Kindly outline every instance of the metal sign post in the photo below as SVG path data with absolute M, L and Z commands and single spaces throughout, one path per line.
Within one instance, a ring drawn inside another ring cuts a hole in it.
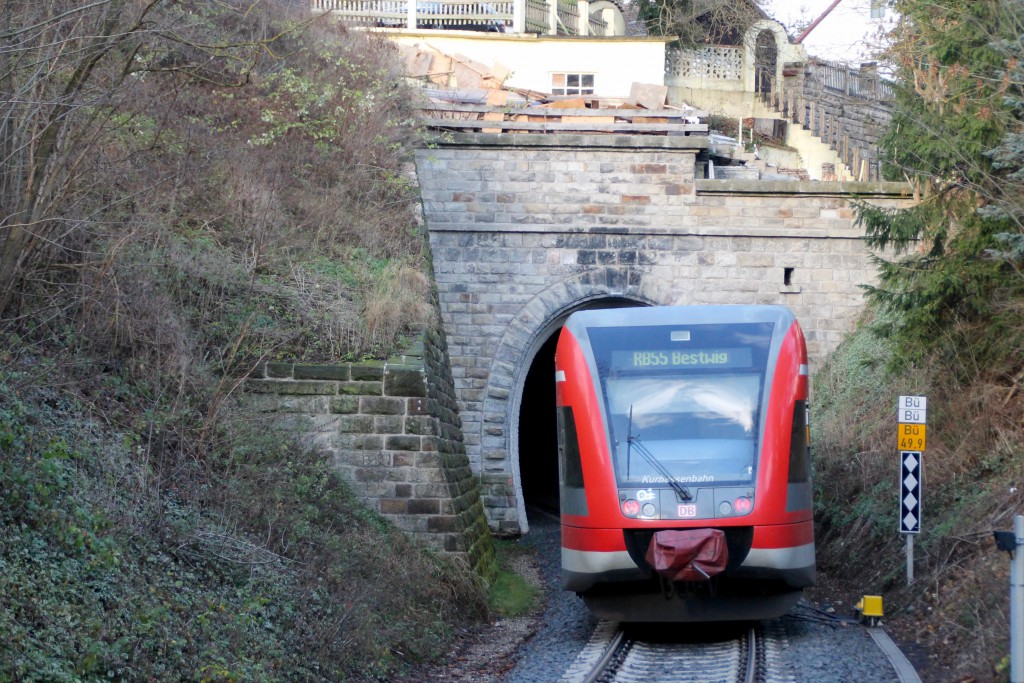
M 1017 551 L 1014 555 L 1014 562 L 1010 572 L 1010 631 L 1011 637 L 1010 662 L 1010 683 L 1024 683 L 1024 516 L 1018 515 L 1014 519 L 1014 535 L 1017 541 Z
M 1014 521 L 1014 532 L 1016 547 L 1011 566 L 1011 616 L 1010 620 L 1011 640 L 1011 683 L 1024 683 L 1024 516 L 1018 515 Z
M 997 548 L 1009 553 L 1011 558 L 1010 585 L 1010 683 L 1024 683 L 1024 516 L 1018 515 L 1014 519 L 1014 531 L 994 531 Z
M 900 396 L 897 410 L 898 428 L 897 437 L 901 460 L 899 518 L 900 532 L 906 535 L 906 561 L 908 586 L 914 581 L 914 535 L 920 533 L 921 523 L 922 477 L 922 456 L 926 443 L 927 398 L 923 396 Z
M 901 452 L 900 505 L 900 532 L 906 535 L 907 571 L 907 578 L 908 586 L 913 580 L 913 557 L 914 535 L 920 533 L 921 519 L 921 453 L 914 451 Z

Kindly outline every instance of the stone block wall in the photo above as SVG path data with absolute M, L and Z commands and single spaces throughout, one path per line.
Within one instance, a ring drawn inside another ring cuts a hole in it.
M 443 330 L 435 324 L 423 332 L 421 342 L 403 354 L 384 361 L 321 365 L 286 363 L 267 363 L 259 375 L 245 382 L 252 408 L 269 414 L 330 457 L 363 504 L 381 514 L 421 544 L 465 558 L 475 571 L 488 578 L 494 572 L 494 552 L 477 481 L 466 454 Z
M 850 203 L 854 196 L 886 208 L 906 205 L 913 200 L 907 185 L 893 183 L 697 180 L 694 172 L 704 139 L 605 136 L 464 135 L 417 154 L 418 173 L 459 408 L 471 464 L 478 474 L 491 528 L 508 534 L 524 531 L 527 520 L 520 504 L 518 421 L 525 378 L 541 346 L 573 311 L 603 302 L 663 305 L 706 304 L 781 304 L 792 308 L 805 332 L 813 369 L 819 366 L 853 326 L 864 302 L 861 284 L 874 283 L 877 274 Z

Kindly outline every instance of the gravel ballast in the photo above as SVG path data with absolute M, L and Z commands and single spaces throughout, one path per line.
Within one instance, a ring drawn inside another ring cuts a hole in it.
M 575 594 L 560 590 L 560 535 L 557 519 L 539 512 L 530 516 L 530 531 L 517 542 L 531 551 L 536 560 L 535 571 L 529 572 L 543 587 L 545 606 L 541 615 L 497 621 L 467 638 L 444 666 L 434 668 L 408 680 L 497 683 L 550 683 L 559 681 L 586 645 L 598 622 Z M 783 618 L 762 623 L 761 628 L 783 644 L 776 654 L 775 680 L 810 681 L 817 683 L 897 683 L 899 679 L 887 657 L 874 642 L 866 628 L 858 624 L 849 616 L 839 617 L 803 601 Z M 680 637 L 685 637 L 686 627 L 680 627 Z

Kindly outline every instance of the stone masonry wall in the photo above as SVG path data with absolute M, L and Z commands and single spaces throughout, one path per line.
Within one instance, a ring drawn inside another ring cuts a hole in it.
M 696 180 L 694 170 L 702 139 L 596 136 L 464 135 L 417 153 L 417 167 L 461 419 L 472 468 L 478 473 L 491 528 L 512 534 L 525 530 L 518 462 L 518 416 L 525 377 L 538 351 L 571 312 L 605 301 L 650 304 L 785 304 L 793 310 L 805 331 L 813 367 L 817 367 L 853 326 L 863 303 L 860 284 L 874 282 L 875 272 L 849 202 L 854 195 L 885 207 L 909 203 L 909 191 L 903 184 Z
M 272 415 L 331 457 L 362 503 L 381 514 L 421 544 L 466 558 L 475 571 L 487 577 L 493 573 L 494 553 L 479 491 L 465 451 L 443 331 L 438 324 L 424 331 L 421 344 L 390 360 L 330 365 L 267 363 L 261 375 L 246 382 L 252 408 Z

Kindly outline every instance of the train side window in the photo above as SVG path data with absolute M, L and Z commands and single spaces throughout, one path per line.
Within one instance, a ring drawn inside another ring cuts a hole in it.
M 573 411 L 569 405 L 558 408 L 558 448 L 562 483 L 564 487 L 583 489 L 584 485 L 581 458 Z
M 807 401 L 795 401 L 792 426 L 788 482 L 793 483 L 803 483 L 810 481 L 810 458 L 808 438 Z

